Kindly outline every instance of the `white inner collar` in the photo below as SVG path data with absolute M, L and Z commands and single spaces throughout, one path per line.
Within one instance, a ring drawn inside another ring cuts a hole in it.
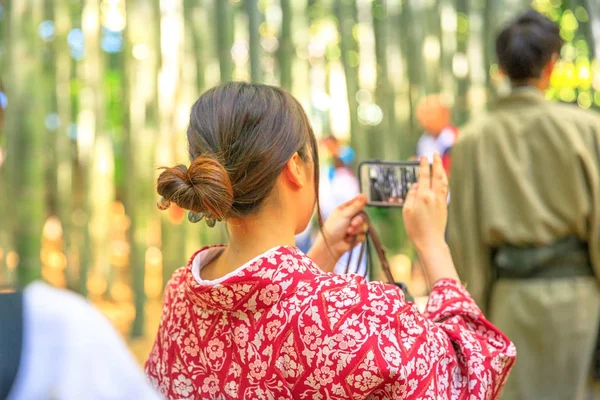
M 199 285 L 210 286 L 221 283 L 230 278 L 240 273 L 245 268 L 259 259 L 267 256 L 281 247 L 282 246 L 277 246 L 257 256 L 224 276 L 214 280 L 205 280 L 201 278 L 200 273 L 201 269 L 223 253 L 226 247 L 212 247 L 199 252 L 194 258 L 192 262 L 192 274 L 195 280 Z

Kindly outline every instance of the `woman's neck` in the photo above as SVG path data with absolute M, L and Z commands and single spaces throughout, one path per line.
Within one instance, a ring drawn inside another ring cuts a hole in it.
M 222 254 L 204 267 L 201 271 L 202 279 L 211 280 L 217 279 L 233 271 L 257 256 L 275 247 L 282 246 L 295 246 L 295 228 L 290 219 L 284 217 L 283 213 L 269 213 L 265 210 L 254 216 L 232 220 L 228 222 L 228 228 L 230 235 L 230 240 Z

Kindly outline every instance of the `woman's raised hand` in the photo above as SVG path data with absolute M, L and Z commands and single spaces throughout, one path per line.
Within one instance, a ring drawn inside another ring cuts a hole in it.
M 411 188 L 408 194 L 404 205 L 403 214 L 406 230 L 418 252 L 430 284 L 440 279 L 447 278 L 458 280 L 458 276 L 452 260 L 444 237 L 448 214 L 447 206 L 448 186 L 448 181 L 440 155 L 436 154 L 434 158 L 433 166 L 430 168 L 427 158 L 423 157 L 420 163 L 418 183 Z
M 418 183 L 412 186 L 408 194 L 404 205 L 403 214 L 405 225 L 408 233 L 415 246 L 419 249 L 432 245 L 438 245 L 445 242 L 444 237 L 447 220 L 447 208 L 448 180 L 443 167 L 441 157 L 436 153 L 431 170 L 426 156 L 421 158 L 419 172 Z

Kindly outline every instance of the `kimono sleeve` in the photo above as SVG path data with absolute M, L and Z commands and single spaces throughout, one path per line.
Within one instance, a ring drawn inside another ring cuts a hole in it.
M 363 346 L 358 353 L 362 353 L 368 362 L 357 363 L 357 369 L 364 368 L 363 364 L 377 364 L 382 366 L 381 384 L 367 398 L 382 399 L 396 398 L 401 399 L 421 398 L 425 399 L 452 398 L 479 400 L 498 398 L 515 360 L 516 350 L 510 340 L 486 319 L 466 290 L 458 282 L 451 280 L 440 280 L 433 286 L 425 314 L 419 313 L 414 304 L 406 302 L 402 293 L 397 289 L 377 283 L 370 283 L 369 303 L 364 308 L 372 311 L 366 318 L 372 331 L 376 333 L 376 346 Z M 377 349 L 376 353 L 368 357 L 372 349 Z M 365 379 L 368 372 L 360 371 Z M 391 313 L 382 315 L 383 309 Z
M 461 378 L 466 378 L 469 383 L 469 394 L 475 398 L 498 398 L 516 358 L 516 349 L 513 343 L 497 328 L 486 319 L 465 288 L 454 280 L 444 279 L 436 283 L 432 289 L 424 315 L 431 322 L 446 335 L 456 353 L 456 359 Z M 483 397 L 482 393 L 492 394 L 488 397 Z
M 144 370 L 147 377 L 156 390 L 167 397 L 170 378 L 164 368 L 168 361 L 170 355 L 168 341 L 170 340 L 169 331 L 173 325 L 171 321 L 171 315 L 174 311 L 178 293 L 182 287 L 187 267 L 182 267 L 176 271 L 165 287 L 163 297 L 162 313 L 160 323 L 152 349 L 146 362 Z
M 447 239 L 459 276 L 481 309 L 486 312 L 488 298 L 493 278 L 490 259 L 490 252 L 483 240 L 478 223 L 480 218 L 477 191 L 478 184 L 476 142 L 474 137 L 466 132 L 453 147 L 452 164 L 450 184 L 450 199 L 448 220 Z

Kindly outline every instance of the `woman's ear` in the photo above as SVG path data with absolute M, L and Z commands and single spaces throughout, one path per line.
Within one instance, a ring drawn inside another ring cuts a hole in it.
M 297 189 L 303 188 L 306 183 L 305 180 L 306 179 L 303 173 L 303 162 L 297 152 L 289 159 L 284 168 L 284 175 L 287 180 L 291 185 Z

